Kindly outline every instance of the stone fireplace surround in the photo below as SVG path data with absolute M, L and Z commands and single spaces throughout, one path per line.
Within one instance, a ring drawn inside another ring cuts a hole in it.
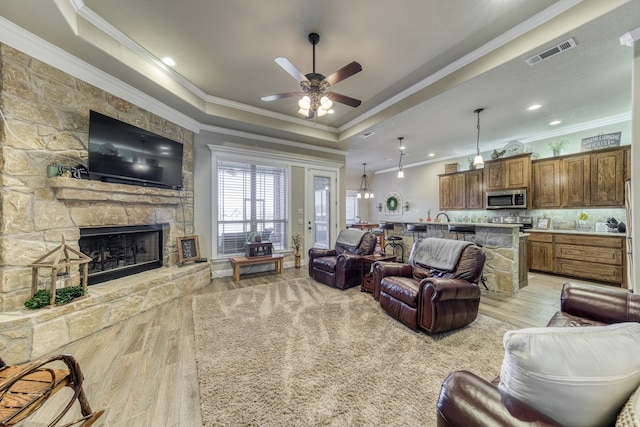
M 183 202 L 183 196 L 180 191 L 135 186 L 59 177 L 49 178 L 49 184 L 60 207 L 66 208 L 76 227 L 66 227 L 64 232 L 67 244 L 77 248 L 81 227 L 112 226 L 117 221 L 123 225 L 138 224 L 169 224 L 163 232 L 163 267 L 90 286 L 88 296 L 66 305 L 48 309 L 32 310 L 17 308 L 0 312 L 0 349 L 4 360 L 9 363 L 22 363 L 50 353 L 63 346 L 156 306 L 192 292 L 211 283 L 209 265 L 205 263 L 179 266 L 177 262 L 176 237 L 182 233 L 182 228 L 176 222 L 176 213 Z M 25 288 L 31 286 L 27 280 Z

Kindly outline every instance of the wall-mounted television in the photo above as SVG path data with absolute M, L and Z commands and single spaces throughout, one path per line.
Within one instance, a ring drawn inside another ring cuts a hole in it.
M 127 184 L 164 188 L 181 189 L 183 184 L 182 179 L 183 144 L 93 111 L 90 111 L 88 168 L 91 179 Z

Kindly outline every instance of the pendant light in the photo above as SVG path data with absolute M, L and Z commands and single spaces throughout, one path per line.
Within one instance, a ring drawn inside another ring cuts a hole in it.
M 403 155 L 405 155 L 404 151 L 405 147 L 402 145 L 402 141 L 405 137 L 400 137 L 398 138 L 399 142 L 399 150 L 400 154 L 398 172 L 397 178 L 404 178 L 404 174 L 402 164 L 402 159 Z
M 363 163 L 363 173 L 361 182 L 360 187 L 357 194 L 357 198 L 374 199 L 374 194 L 372 190 L 369 185 L 368 180 L 366 173 L 366 163 Z
M 473 112 L 477 114 L 477 153 L 474 159 L 473 164 L 474 165 L 480 165 L 484 163 L 484 161 L 480 153 L 479 147 L 480 127 L 480 113 L 485 109 L 481 108 L 477 109 Z

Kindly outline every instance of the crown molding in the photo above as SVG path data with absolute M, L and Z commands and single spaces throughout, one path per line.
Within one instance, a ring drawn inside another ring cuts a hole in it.
M 271 111 L 211 95 L 203 91 L 164 63 L 126 35 L 116 28 L 94 11 L 84 4 L 83 0 L 61 0 L 55 4 L 60 8 L 70 6 L 76 14 L 92 26 L 108 36 L 119 45 L 127 50 L 167 78 L 172 80 L 188 92 L 205 103 L 229 108 L 278 120 L 337 134 L 338 128 L 311 122 L 307 120 Z M 76 35 L 100 49 L 101 47 L 88 37 L 86 37 L 81 29 L 75 28 Z M 206 112 L 209 108 L 205 106 L 202 110 Z M 68 1 L 68 5 L 63 2 Z
M 128 85 L 97 68 L 81 60 L 41 38 L 36 36 L 4 18 L 0 16 L 0 41 L 38 60 L 97 87 L 149 111 L 159 116 L 194 132 L 199 132 L 201 127 L 200 123 L 160 102 L 132 86 Z
M 633 47 L 634 43 L 640 39 L 640 27 L 626 33 L 621 36 L 620 37 L 620 41 L 621 45 L 627 46 L 629 47 Z

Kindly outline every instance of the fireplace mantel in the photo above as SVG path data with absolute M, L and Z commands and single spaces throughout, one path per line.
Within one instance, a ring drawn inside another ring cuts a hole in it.
M 50 187 L 54 190 L 56 198 L 61 201 L 82 202 L 109 202 L 139 204 L 164 205 L 179 205 L 182 199 L 189 196 L 182 190 L 174 190 L 104 182 L 99 181 L 61 177 L 48 178 Z

